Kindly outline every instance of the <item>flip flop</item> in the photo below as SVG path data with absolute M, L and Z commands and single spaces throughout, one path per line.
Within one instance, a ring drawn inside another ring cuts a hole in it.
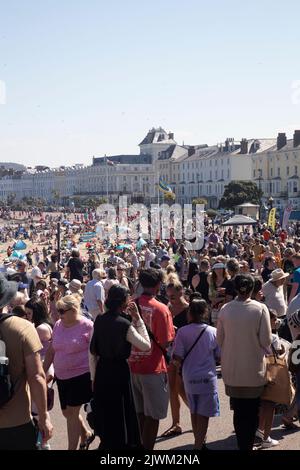
M 80 450 L 88 450 L 90 445 L 94 440 L 95 439 L 95 435 L 96 434 L 92 433 L 85 439 L 85 441 L 80 444 L 79 449 Z
M 161 436 L 162 437 L 171 437 L 175 436 L 183 434 L 182 433 L 182 429 L 180 427 L 176 426 L 172 426 L 172 427 L 165 431 Z

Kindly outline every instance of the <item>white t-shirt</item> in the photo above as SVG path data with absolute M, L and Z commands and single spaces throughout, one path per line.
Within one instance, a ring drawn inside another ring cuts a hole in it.
M 87 283 L 84 294 L 84 303 L 89 311 L 95 310 L 99 308 L 97 301 L 102 301 L 104 304 L 105 297 L 104 288 L 102 282 L 98 280 L 94 279 Z
M 287 309 L 287 304 L 284 295 L 283 286 L 277 287 L 270 281 L 269 281 L 263 285 L 262 290 L 265 297 L 265 304 L 271 309 L 275 310 L 278 317 L 285 316 Z

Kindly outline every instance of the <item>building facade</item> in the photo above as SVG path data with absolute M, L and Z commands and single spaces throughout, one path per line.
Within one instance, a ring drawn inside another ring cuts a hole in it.
M 252 180 L 264 191 L 263 202 L 267 202 L 271 195 L 277 207 L 285 207 L 289 201 L 295 206 L 300 206 L 300 184 L 299 180 L 300 146 L 300 131 L 295 131 L 294 138 L 288 141 L 285 134 L 279 134 L 277 139 L 243 139 L 238 142 L 228 137 L 224 143 L 210 146 L 205 144 L 197 145 L 178 145 L 173 135 L 160 127 L 151 129 L 139 145 L 139 154 L 106 156 L 94 158 L 90 166 L 79 165 L 51 169 L 46 167 L 38 167 L 13 175 L 7 175 L 0 178 L 0 200 L 7 202 L 12 199 L 19 201 L 25 198 L 38 198 L 50 203 L 56 202 L 65 205 L 70 203 L 74 198 L 105 197 L 112 203 L 116 203 L 120 195 L 126 195 L 129 203 L 138 202 L 147 204 L 163 202 L 163 195 L 158 189 L 159 178 L 170 185 L 176 196 L 176 202 L 181 204 L 190 203 L 197 198 L 206 198 L 209 207 L 217 208 L 226 186 L 232 180 Z
M 296 130 L 292 139 L 288 140 L 285 133 L 279 133 L 277 139 L 272 146 L 268 147 L 262 152 L 252 156 L 252 178 L 263 191 L 263 196 L 262 201 L 266 206 L 270 197 L 273 197 L 273 206 L 282 209 L 291 204 L 295 208 L 300 208 L 300 183 L 299 179 L 300 171 L 300 131 Z

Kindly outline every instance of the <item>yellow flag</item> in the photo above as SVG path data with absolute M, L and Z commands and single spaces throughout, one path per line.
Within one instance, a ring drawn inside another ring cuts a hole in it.
M 274 232 L 275 230 L 276 219 L 275 215 L 276 213 L 276 208 L 272 208 L 269 213 L 268 222 L 268 227 L 270 227 Z

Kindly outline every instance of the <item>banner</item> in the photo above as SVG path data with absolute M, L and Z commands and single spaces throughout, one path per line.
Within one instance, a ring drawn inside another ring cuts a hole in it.
M 288 223 L 292 210 L 292 205 L 288 205 L 284 211 L 283 219 L 282 224 L 282 229 L 286 230 Z
M 274 232 L 275 230 L 276 218 L 275 216 L 276 212 L 276 208 L 274 208 L 270 210 L 268 220 L 268 227 L 270 227 Z

